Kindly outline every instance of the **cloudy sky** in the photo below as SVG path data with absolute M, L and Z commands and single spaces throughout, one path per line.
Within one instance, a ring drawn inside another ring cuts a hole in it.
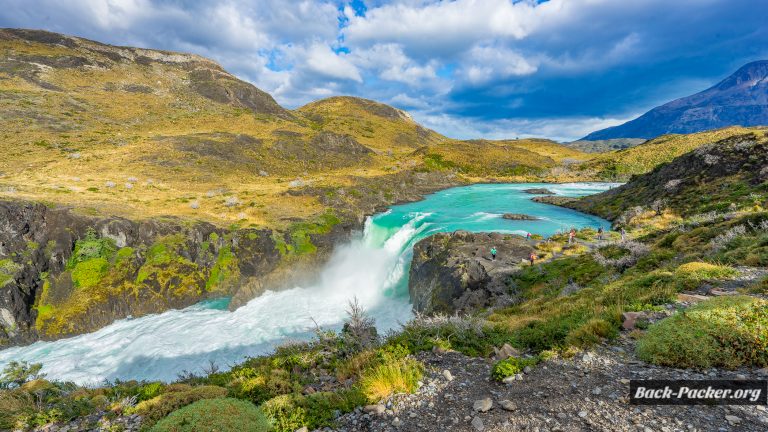
M 46 29 L 115 44 L 191 52 L 215 59 L 231 72 L 271 93 L 284 106 L 294 108 L 313 100 L 334 95 L 354 95 L 374 99 L 408 110 L 419 122 L 456 138 L 544 136 L 560 140 L 576 139 L 594 130 L 626 121 L 663 102 L 707 88 L 749 61 L 768 58 L 768 4 L 763 0 L 555 0 L 541 2 L 502 0 L 221 0 L 1 0 L 0 26 Z

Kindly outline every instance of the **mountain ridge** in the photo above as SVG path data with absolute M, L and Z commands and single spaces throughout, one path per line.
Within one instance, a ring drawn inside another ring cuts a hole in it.
M 768 60 L 757 60 L 744 65 L 735 72 L 708 89 L 692 95 L 674 100 L 652 109 L 639 117 L 623 124 L 593 132 L 581 139 L 591 141 L 624 138 L 638 138 L 649 139 L 669 133 L 690 133 L 736 125 L 748 127 L 768 124 Z

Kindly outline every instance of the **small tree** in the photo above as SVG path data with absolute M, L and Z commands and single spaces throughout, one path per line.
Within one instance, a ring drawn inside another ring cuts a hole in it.
M 352 354 L 371 347 L 378 341 L 378 334 L 375 325 L 375 321 L 365 313 L 364 309 L 355 296 L 349 303 L 347 311 L 348 318 L 343 327 L 342 334 L 347 354 Z
M 0 389 L 8 389 L 22 386 L 24 383 L 44 377 L 46 375 L 40 373 L 43 366 L 41 363 L 30 364 L 25 361 L 20 362 L 12 361 L 6 365 L 0 378 Z

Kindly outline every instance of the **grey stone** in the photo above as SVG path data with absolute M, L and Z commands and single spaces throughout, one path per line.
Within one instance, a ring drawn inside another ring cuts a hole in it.
M 443 370 L 442 374 L 445 379 L 449 381 L 452 381 L 454 378 L 452 374 L 449 370 L 445 369 L 447 370 Z
M 493 400 L 489 397 L 483 399 L 477 400 L 473 403 L 473 410 L 476 411 L 483 412 L 483 413 L 488 411 L 492 409 L 493 405 Z
M 472 419 L 471 424 L 477 432 L 478 431 L 484 431 L 485 427 L 482 420 L 479 416 L 477 416 Z
M 517 410 L 517 407 L 515 403 L 511 401 L 507 400 L 503 400 L 500 402 L 500 406 L 506 411 L 513 411 Z

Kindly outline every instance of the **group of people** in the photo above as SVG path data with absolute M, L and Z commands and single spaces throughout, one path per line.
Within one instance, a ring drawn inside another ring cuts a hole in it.
M 531 266 L 533 266 L 535 262 L 535 260 L 539 258 L 538 257 L 535 252 L 535 251 L 532 250 L 529 255 L 529 259 Z M 495 260 L 497 255 L 497 249 L 493 246 L 490 251 L 493 260 Z M 531 234 L 529 232 L 526 237 L 530 239 Z

